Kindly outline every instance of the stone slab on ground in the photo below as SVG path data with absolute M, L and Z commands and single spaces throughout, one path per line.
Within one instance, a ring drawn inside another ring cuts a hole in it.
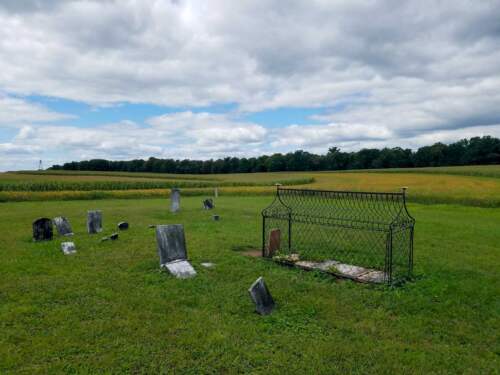
M 264 281 L 263 277 L 259 277 L 251 286 L 248 291 L 252 300 L 255 304 L 256 312 L 262 315 L 268 315 L 273 311 L 275 307 L 275 303 Z
M 383 283 L 386 281 L 385 272 L 373 270 L 361 275 L 356 279 L 365 282 L 379 283 Z
M 335 265 L 336 270 L 341 274 L 350 277 L 354 278 L 358 277 L 363 274 L 367 273 L 369 270 L 363 267 L 352 265 L 340 263 L 339 263 Z
M 308 270 L 318 269 L 318 267 L 319 263 L 310 261 L 299 261 L 294 264 L 300 268 Z
M 215 266 L 215 264 L 210 262 L 204 262 L 200 264 L 202 265 L 201 266 L 205 267 L 206 268 L 211 268 Z
M 66 255 L 70 255 L 76 253 L 76 248 L 74 242 L 62 242 L 61 244 L 61 248 L 62 252 Z
M 162 267 L 168 269 L 169 273 L 176 277 L 181 279 L 190 278 L 196 276 L 196 272 L 190 263 L 186 260 L 174 260 L 176 261 L 169 262 L 162 265 Z
M 318 264 L 317 268 L 323 271 L 327 271 L 327 272 L 331 271 L 332 266 L 333 267 L 337 267 L 339 263 L 338 261 L 332 260 L 327 260 Z

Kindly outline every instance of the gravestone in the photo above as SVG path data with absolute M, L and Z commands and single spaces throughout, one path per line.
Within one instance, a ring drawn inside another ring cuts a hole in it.
M 270 231 L 268 243 L 265 254 L 266 257 L 270 257 L 274 256 L 277 251 L 280 250 L 281 234 L 281 230 L 275 228 Z
M 150 228 L 156 228 L 156 225 L 151 224 L 147 226 L 149 227 L 148 228 L 152 229 Z
M 176 260 L 187 260 L 187 254 L 183 224 L 174 224 L 172 225 L 157 225 L 156 230 L 156 235 L 158 252 L 160 259 L 160 264 L 161 266 L 169 262 Z
M 68 236 L 74 235 L 73 234 L 71 227 L 67 218 L 60 216 L 62 217 L 54 217 L 53 221 L 56 227 L 57 231 L 59 235 Z
M 102 231 L 102 211 L 98 210 L 93 210 L 95 211 L 88 211 L 87 222 L 87 229 L 89 234 L 91 234 L 98 233 Z
M 215 187 L 214 190 L 214 197 L 217 198 L 218 198 L 218 187 Z
M 36 241 L 52 240 L 53 236 L 53 227 L 52 220 L 48 218 L 39 218 L 33 222 L 32 226 L 33 232 L 33 240 Z
M 249 290 L 248 290 L 252 300 L 254 303 L 256 308 L 256 312 L 262 315 L 267 315 L 271 313 L 275 307 L 275 303 L 262 277 L 259 277 L 252 285 Z
M 190 263 L 186 260 L 177 260 L 164 264 L 163 268 L 166 268 L 169 272 L 171 274 L 178 278 L 184 279 L 196 276 L 196 272 Z
M 120 222 L 119 224 L 118 222 L 118 226 L 117 224 L 119 230 L 127 230 L 129 228 L 129 224 L 126 222 Z
M 179 278 L 184 278 L 196 276 L 196 272 L 187 259 L 187 254 L 183 224 L 174 224 L 172 225 L 158 225 L 156 228 L 156 235 L 158 251 L 160 259 L 160 267 L 165 268 L 173 275 Z
M 70 255 L 76 253 L 76 248 L 74 242 L 62 242 L 61 244 L 61 248 L 62 252 L 66 255 Z
M 170 211 L 174 213 L 178 212 L 180 209 L 180 190 L 176 188 L 172 189 L 171 190 L 170 196 L 171 204 Z
M 113 240 L 111 241 L 117 240 L 119 236 L 118 233 L 113 233 L 109 236 L 104 237 L 101 239 L 101 243 L 102 241 Z
M 214 221 L 219 221 L 220 220 L 220 216 L 218 215 L 213 215 L 212 217 Z
M 212 199 L 210 197 L 209 199 L 205 199 L 203 202 L 203 209 L 208 210 L 210 210 L 214 208 L 215 207 Z

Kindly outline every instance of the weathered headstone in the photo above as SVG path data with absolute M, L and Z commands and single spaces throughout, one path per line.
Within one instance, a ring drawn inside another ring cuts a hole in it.
M 88 211 L 87 222 L 87 229 L 89 234 L 91 234 L 98 233 L 102 231 L 102 211 L 98 210 L 93 210 L 95 211 Z
M 158 225 L 156 228 L 156 235 L 158 251 L 160 259 L 160 267 L 165 268 L 173 275 L 179 278 L 184 278 L 196 276 L 196 272 L 187 259 L 187 254 L 183 224 L 174 224 L 172 225 Z
M 118 239 L 119 236 L 118 233 L 113 233 L 110 235 L 102 238 L 101 241 L 105 241 L 110 240 L 114 241 L 114 240 Z
M 171 225 L 157 225 L 156 230 L 156 235 L 158 252 L 160 259 L 160 264 L 161 266 L 169 262 L 176 260 L 187 260 L 187 254 L 183 224 L 173 224 Z
M 176 188 L 172 189 L 171 190 L 170 196 L 171 204 L 170 211 L 174 213 L 178 212 L 180 209 L 180 190 Z
M 54 217 L 53 221 L 59 234 L 59 235 L 68 236 L 74 235 L 73 234 L 69 221 L 67 219 L 67 218 L 60 216 L 62 217 Z
M 167 269 L 170 273 L 176 277 L 181 279 L 188 278 L 196 276 L 196 272 L 190 263 L 186 260 L 177 260 L 164 264 L 163 267 Z
M 276 228 L 271 230 L 269 236 L 268 245 L 266 249 L 265 250 L 265 255 L 266 257 L 270 257 L 274 256 L 277 251 L 280 250 L 281 236 L 281 230 Z
M 215 187 L 214 190 L 214 197 L 217 198 L 218 198 L 218 187 Z
M 256 312 L 262 315 L 267 315 L 271 313 L 275 307 L 275 303 L 262 277 L 259 277 L 252 285 L 249 290 L 248 290 L 252 300 L 254 303 L 256 308 Z
M 220 220 L 220 216 L 218 215 L 213 215 L 212 217 L 214 221 L 219 221 Z
M 76 248 L 74 242 L 62 242 L 61 244 L 61 248 L 62 252 L 66 255 L 70 255 L 76 253 Z
M 33 240 L 36 241 L 52 240 L 53 236 L 53 227 L 52 220 L 48 218 L 39 218 L 33 222 L 32 226 L 33 232 Z
M 203 201 L 203 209 L 208 210 L 210 210 L 214 208 L 215 206 L 213 202 L 213 199 L 209 198 Z
M 126 230 L 130 227 L 129 226 L 128 222 L 119 222 L 117 226 L 119 230 Z

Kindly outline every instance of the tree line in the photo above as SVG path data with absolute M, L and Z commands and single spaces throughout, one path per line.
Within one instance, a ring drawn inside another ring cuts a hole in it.
M 139 159 L 127 161 L 112 161 L 100 159 L 66 163 L 62 165 L 55 165 L 48 169 L 57 170 L 109 171 L 144 172 L 154 172 L 188 174 L 239 173 L 289 171 L 307 171 L 395 168 L 448 166 L 461 165 L 500 164 L 500 139 L 488 136 L 465 139 L 447 145 L 439 142 L 429 146 L 422 147 L 415 151 L 398 147 L 378 149 L 367 148 L 354 152 L 342 152 L 338 147 L 331 147 L 326 154 L 322 155 L 315 154 L 300 150 L 284 154 L 278 153 L 248 158 L 227 157 L 222 159 L 212 160 L 188 160 L 162 159 L 151 157 L 147 160 Z

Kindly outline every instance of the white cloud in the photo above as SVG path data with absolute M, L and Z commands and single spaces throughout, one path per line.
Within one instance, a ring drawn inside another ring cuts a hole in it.
M 332 143 L 351 149 L 374 145 L 416 145 L 425 140 L 450 140 L 491 131 L 494 136 L 500 120 L 500 31 L 498 20 L 499 0 L 473 2 L 464 0 L 436 2 L 429 0 L 407 2 L 381 1 L 288 1 L 285 6 L 282 1 L 177 0 L 69 1 L 5 0 L 0 3 L 0 93 L 0 106 L 0 128 L 23 128 L 15 139 L 0 138 L 5 144 L 39 146 L 67 159 L 89 157 L 124 158 L 138 155 L 212 157 L 292 150 L 297 147 L 324 152 Z M 145 124 L 122 123 L 91 128 L 63 127 L 52 124 L 68 117 L 22 98 L 32 94 L 76 100 L 98 107 L 119 105 L 123 103 L 151 103 L 188 109 L 183 112 L 156 117 Z M 244 120 L 246 113 L 288 107 L 319 108 L 314 118 L 319 124 L 287 126 L 280 131 Z M 190 108 L 235 102 L 238 114 L 191 113 Z

